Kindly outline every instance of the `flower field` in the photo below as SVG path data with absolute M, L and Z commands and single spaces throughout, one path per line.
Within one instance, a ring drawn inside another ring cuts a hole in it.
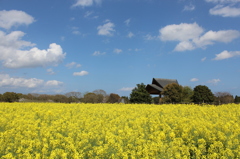
M 161 159 L 178 158 L 201 158 L 217 159 L 240 158 L 240 105 L 234 104 L 223 105 L 218 107 L 207 105 L 203 106 L 193 105 L 156 105 L 134 104 L 69 104 L 47 103 L 0 103 L 0 159 L 21 158 L 27 159 L 64 158 L 76 159 L 81 158 L 97 158 L 101 159 L 114 158 L 134 159 L 147 158 L 152 159 L 157 158 Z

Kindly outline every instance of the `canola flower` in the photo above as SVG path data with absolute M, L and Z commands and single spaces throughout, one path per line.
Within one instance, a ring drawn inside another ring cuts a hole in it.
M 66 159 L 85 159 L 89 158 L 104 159 L 146 159 L 186 159 L 190 158 L 203 159 L 217 159 L 240 158 L 240 104 L 234 104 L 223 105 L 218 107 L 209 105 L 202 106 L 194 105 L 175 104 L 165 105 L 129 104 L 70 104 L 48 103 L 0 103 L 0 159 L 7 159 L 21 158 L 30 159 L 43 159 L 48 158 L 55 159 L 59 158 Z

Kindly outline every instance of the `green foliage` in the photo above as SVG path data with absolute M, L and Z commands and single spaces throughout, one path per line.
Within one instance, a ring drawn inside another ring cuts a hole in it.
M 81 100 L 82 102 L 87 103 L 98 103 L 97 95 L 94 93 L 89 92 L 88 94 L 87 92 Z
M 175 83 L 171 83 L 173 84 L 167 84 L 169 85 L 165 86 L 162 92 L 162 95 L 164 95 L 163 99 L 162 97 L 163 102 L 172 103 L 180 103 L 182 100 L 182 96 L 183 88 L 182 86 Z
M 162 102 L 167 103 L 191 103 L 192 101 L 193 90 L 188 86 L 184 86 L 184 87 L 175 83 L 171 83 L 173 84 L 167 84 L 169 85 L 165 86 L 162 92 L 162 94 L 164 97 L 162 98 Z
M 7 102 L 15 102 L 19 100 L 19 97 L 17 93 L 13 92 L 5 92 L 2 96 L 2 101 Z
M 236 94 L 234 101 L 234 103 L 240 103 L 240 96 L 237 96 Z
M 130 95 L 130 102 L 133 103 L 149 103 L 149 105 L 152 101 L 152 99 L 149 93 L 147 92 L 146 87 L 142 82 L 141 84 L 137 84 L 137 88 L 136 86 L 132 91 Z
M 109 103 L 118 103 L 118 102 L 120 98 L 121 97 L 117 94 L 111 93 L 107 101 Z
M 191 103 L 192 101 L 193 92 L 192 88 L 188 86 L 184 86 L 183 88 L 182 95 L 182 103 Z
M 159 97 L 153 97 L 152 100 L 154 104 L 159 104 Z
M 207 86 L 203 85 L 199 85 L 195 87 L 193 91 L 194 93 L 193 92 L 193 96 L 192 98 L 194 103 L 212 103 L 214 100 L 214 96 L 210 89 Z

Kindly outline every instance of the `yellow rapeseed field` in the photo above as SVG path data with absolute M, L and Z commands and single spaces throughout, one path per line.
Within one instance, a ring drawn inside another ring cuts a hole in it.
M 183 159 L 191 158 L 204 159 L 202 158 L 217 159 L 240 158 L 240 105 L 234 104 L 215 106 L 205 105 L 205 106 L 177 104 L 173 105 L 122 104 L 69 104 L 47 103 L 0 103 L 0 158 L 3 159 L 21 158 L 26 159 L 64 158 L 75 159 L 87 158 L 106 159 L 111 158 L 122 159 L 147 158 L 152 159 L 157 158 L 162 159 L 179 158 Z

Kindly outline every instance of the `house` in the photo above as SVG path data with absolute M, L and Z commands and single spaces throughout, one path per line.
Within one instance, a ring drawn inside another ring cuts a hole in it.
M 146 90 L 151 94 L 159 95 L 160 98 L 161 96 L 161 92 L 162 92 L 164 87 L 169 84 L 174 83 L 178 84 L 178 81 L 175 79 L 169 79 L 157 78 L 153 78 L 152 80 L 152 84 L 148 84 L 146 87 Z

